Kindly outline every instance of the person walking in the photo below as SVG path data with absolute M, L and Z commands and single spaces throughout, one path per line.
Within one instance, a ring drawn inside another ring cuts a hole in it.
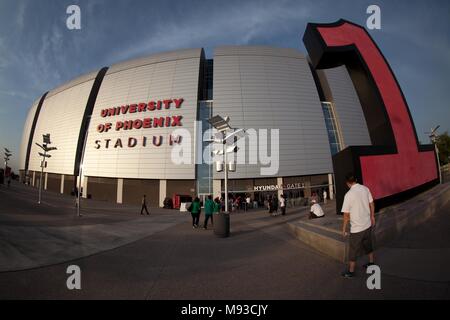
M 278 216 L 278 208 L 279 202 L 278 204 L 278 199 L 277 195 L 274 195 L 273 198 L 273 209 L 275 217 L 277 214 Z
M 192 203 L 190 207 L 190 211 L 192 216 L 192 220 L 193 228 L 198 228 L 201 210 L 201 207 L 200 200 L 197 196 Z
M 211 224 L 213 224 L 213 215 L 215 207 L 215 204 L 213 200 L 211 195 L 208 195 L 207 199 L 206 199 L 204 207 L 205 209 L 205 215 L 204 224 L 203 228 L 206 230 L 207 228 L 208 220 L 211 219 Z
M 141 205 L 141 213 L 139 214 L 143 215 L 143 212 L 145 208 L 145 210 L 147 215 L 149 215 L 149 212 L 147 208 L 147 201 L 145 193 L 142 198 Z
M 214 201 L 214 208 L 213 213 L 216 214 L 220 213 L 221 209 L 221 200 L 217 197 Z M 213 224 L 213 220 L 211 218 L 211 220 Z
M 286 199 L 284 195 L 285 194 L 281 194 L 280 198 L 280 202 L 281 214 L 284 215 L 286 214 Z
M 78 188 L 76 187 L 73 189 L 73 193 L 75 197 L 75 208 L 78 208 L 79 204 L 78 192 Z
M 235 197 L 233 203 L 233 211 L 239 213 L 240 211 L 240 197 Z
M 247 212 L 251 205 L 251 199 L 250 195 L 247 195 L 246 199 L 245 200 L 245 212 Z
M 323 191 L 323 201 L 325 205 L 327 202 L 327 195 L 328 197 L 327 192 L 325 188 Z
M 270 214 L 272 215 L 273 211 L 273 205 L 272 196 L 269 196 L 267 202 L 269 213 Z
M 346 278 L 352 278 L 355 272 L 356 260 L 363 252 L 368 255 L 369 261 L 364 268 L 374 264 L 374 250 L 372 242 L 372 230 L 375 225 L 375 218 L 374 214 L 375 210 L 374 201 L 370 191 L 366 186 L 359 184 L 353 174 L 349 173 L 346 177 L 346 183 L 349 189 L 345 195 L 343 205 L 341 211 L 344 215 L 342 231 L 344 237 L 348 236 L 347 229 L 347 225 L 350 221 L 349 250 L 349 262 L 348 269 L 341 274 Z

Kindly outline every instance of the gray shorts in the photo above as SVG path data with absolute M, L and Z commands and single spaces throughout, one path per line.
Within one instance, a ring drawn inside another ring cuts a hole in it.
M 373 252 L 372 233 L 372 227 L 371 227 L 363 231 L 356 233 L 350 233 L 349 242 L 349 253 L 348 257 L 349 261 L 355 261 L 359 256 Z

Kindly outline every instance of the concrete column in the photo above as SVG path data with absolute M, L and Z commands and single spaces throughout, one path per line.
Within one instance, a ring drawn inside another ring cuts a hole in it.
M 65 193 L 64 192 L 64 183 L 65 175 L 61 175 L 60 191 L 61 194 Z
M 164 207 L 164 201 L 167 196 L 167 180 L 160 179 L 159 196 L 159 207 Z
M 305 188 L 304 190 L 305 198 L 310 198 L 311 196 L 311 182 L 309 181 L 305 181 Z
M 47 184 L 48 178 L 48 174 L 46 171 L 45 175 L 44 180 L 45 178 L 44 183 L 44 190 L 47 190 Z
M 88 190 L 88 177 L 84 176 L 82 177 L 83 183 L 82 182 L 83 190 L 83 195 L 82 193 L 83 198 L 87 198 Z
M 33 171 L 32 185 L 34 188 L 35 185 L 35 181 L 36 173 L 37 172 Z
M 120 178 L 118 179 L 117 180 L 117 203 L 121 204 L 123 201 L 123 180 L 124 179 Z
M 277 185 L 280 186 L 283 184 L 283 178 L 281 177 L 277 177 Z M 278 198 L 279 199 L 283 193 L 283 190 L 282 189 L 278 189 L 278 190 L 277 194 Z
M 221 180 L 219 179 L 214 179 L 213 182 L 213 198 L 218 197 L 220 197 L 221 193 Z
M 329 196 L 330 200 L 333 200 L 334 198 L 334 187 L 333 178 L 333 174 L 328 174 L 328 178 L 329 190 Z

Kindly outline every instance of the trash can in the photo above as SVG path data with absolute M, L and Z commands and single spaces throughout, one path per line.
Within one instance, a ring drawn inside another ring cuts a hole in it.
M 220 213 L 214 215 L 214 232 L 216 236 L 224 238 L 229 236 L 230 230 L 230 215 L 227 213 L 220 212 Z

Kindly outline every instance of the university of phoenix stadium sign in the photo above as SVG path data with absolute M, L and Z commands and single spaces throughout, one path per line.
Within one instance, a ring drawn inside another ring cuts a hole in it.
M 136 119 L 128 120 L 119 120 L 115 122 L 107 122 L 96 125 L 97 132 L 104 133 L 111 130 L 120 131 L 124 131 L 144 129 L 155 128 L 169 128 L 182 126 L 182 115 L 142 117 Z M 153 101 L 146 103 L 140 103 L 125 105 L 102 109 L 100 113 L 102 118 L 107 118 L 121 115 L 132 114 L 152 113 L 161 110 L 180 109 L 184 101 L 183 97 L 175 99 L 169 99 Z M 149 137 L 141 137 L 139 142 L 137 138 L 129 137 L 123 142 L 121 138 L 117 138 L 113 141 L 105 138 L 102 145 L 102 140 L 95 140 L 95 149 L 115 147 L 116 148 L 123 148 L 124 146 L 132 148 L 138 145 L 145 147 L 150 144 L 158 147 L 162 145 L 164 137 L 162 135 Z M 181 137 L 177 136 L 169 135 L 167 139 L 170 146 L 181 141 Z

